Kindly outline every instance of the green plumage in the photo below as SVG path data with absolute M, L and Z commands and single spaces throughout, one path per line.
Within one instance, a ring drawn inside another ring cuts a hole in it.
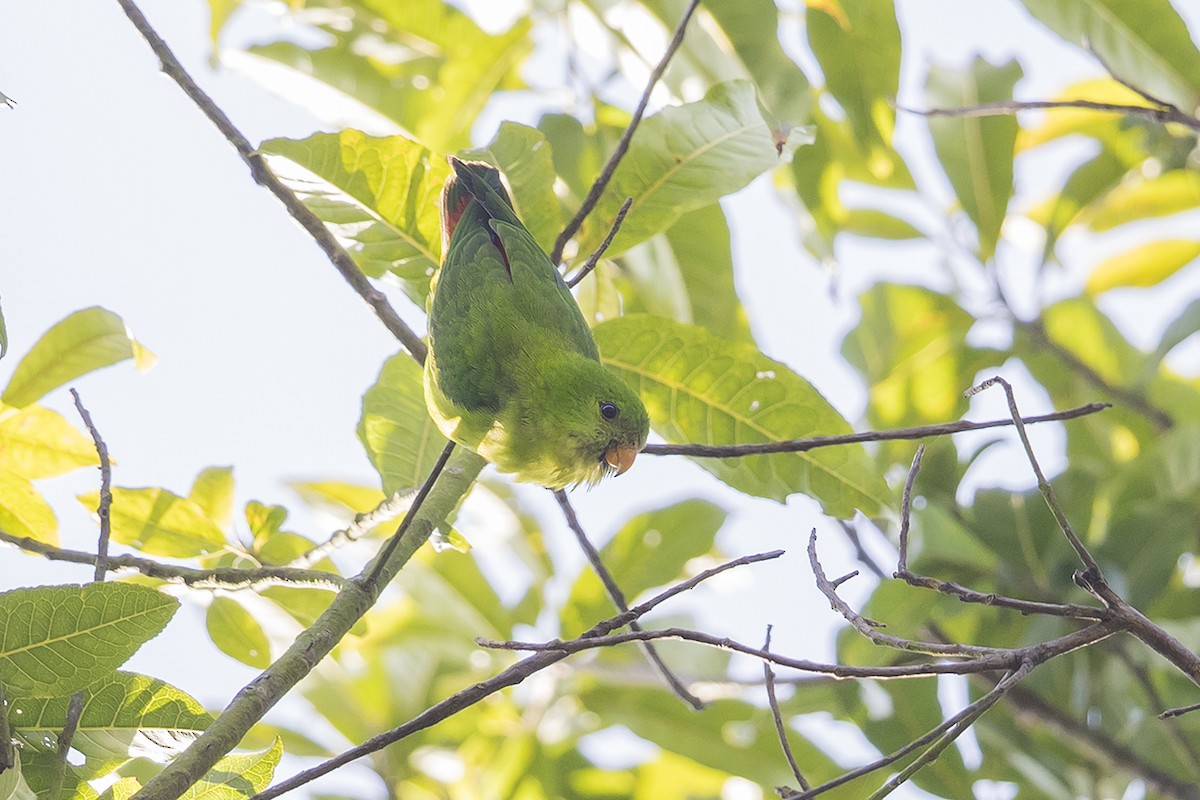
M 488 165 L 451 159 L 456 174 L 448 181 L 443 199 L 443 226 L 447 241 L 441 268 L 435 278 L 429 306 L 429 352 L 425 372 L 426 405 L 444 435 L 475 451 L 522 480 L 559 488 L 582 482 L 593 483 L 615 469 L 623 472 L 643 445 L 648 431 L 647 413 L 635 393 L 601 365 L 595 343 L 578 306 L 562 278 L 513 211 L 496 169 Z

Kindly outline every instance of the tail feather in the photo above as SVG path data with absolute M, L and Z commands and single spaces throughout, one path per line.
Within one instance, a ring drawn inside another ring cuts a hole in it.
M 452 156 L 449 161 L 456 174 L 449 178 L 444 188 L 442 210 L 443 246 L 447 246 L 462 215 L 473 200 L 481 203 L 488 211 L 490 216 L 515 220 L 512 202 L 496 168 L 484 162 L 463 161 Z M 498 206 L 497 201 L 504 205 Z

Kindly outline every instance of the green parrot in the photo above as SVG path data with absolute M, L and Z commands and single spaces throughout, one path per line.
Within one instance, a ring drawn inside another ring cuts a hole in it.
M 557 270 L 516 215 L 496 169 L 488 164 L 450 159 L 454 171 L 443 193 L 443 262 L 433 281 L 428 310 L 429 349 L 424 372 L 425 402 L 433 419 L 445 437 L 476 452 L 519 480 L 559 489 L 582 483 L 594 484 L 607 475 L 625 473 L 646 441 L 649 417 L 637 394 L 600 363 L 597 347 L 578 306 Z

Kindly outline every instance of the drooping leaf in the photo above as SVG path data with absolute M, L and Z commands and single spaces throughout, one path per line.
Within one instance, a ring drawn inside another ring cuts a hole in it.
M 604 362 L 641 394 L 655 430 L 670 443 L 734 444 L 755 443 L 848 433 L 851 427 L 808 382 L 777 361 L 768 358 L 748 344 L 728 342 L 696 327 L 641 315 L 631 315 L 604 323 L 594 331 Z M 871 516 L 891 502 L 890 491 L 880 477 L 874 473 L 864 449 L 856 446 L 737 458 L 701 458 L 697 463 L 740 491 L 781 501 L 794 492 L 803 492 L 817 499 L 829 515 L 849 518 L 858 509 Z
M 389 495 L 418 487 L 425 481 L 446 443 L 429 416 L 424 403 L 422 369 L 405 353 L 399 353 L 386 361 L 376 382 L 364 395 L 362 413 L 357 432 L 372 464 L 381 476 L 385 494 Z
M 1043 202 L 1029 212 L 1028 216 L 1046 229 L 1046 239 L 1043 249 L 1043 260 L 1049 261 L 1060 236 L 1070 225 L 1078 221 L 1082 210 L 1119 184 L 1132 165 L 1118 156 L 1106 147 L 1099 154 L 1083 163 L 1072 172 L 1057 195 Z
M 199 472 L 188 494 L 188 500 L 194 503 L 206 517 L 223 530 L 229 530 L 232 523 L 232 512 L 234 492 L 233 467 L 209 467 Z
M 502 123 L 497 133 L 489 143 L 481 148 L 464 151 L 461 156 L 466 159 L 484 161 L 500 169 L 504 176 L 517 214 L 544 252 L 549 252 L 561 227 L 561 206 L 554 192 L 555 169 L 551 152 L 544 134 L 537 129 L 507 121 Z
M 1144 244 L 1105 259 L 1094 267 L 1088 277 L 1085 288 L 1088 293 L 1094 295 L 1119 287 L 1147 287 L 1157 285 L 1200 257 L 1200 239 L 1167 239 Z
M 1014 116 L 994 116 L 990 117 L 931 117 L 928 122 L 940 162 L 962 206 L 977 228 L 979 258 L 984 261 L 990 259 L 995 249 L 1013 190 L 1013 153 L 1018 126 Z M 978 57 L 969 70 L 961 71 L 932 67 L 929 72 L 926 89 L 931 106 L 947 108 L 958 108 L 1011 99 L 1013 87 L 1023 72 L 1015 60 L 997 67 Z
M 57 520 L 51 507 L 28 479 L 22 475 L 0 467 L 0 529 L 13 536 L 28 537 L 45 544 L 58 545 Z
M 924 234 L 911 223 L 899 217 L 879 209 L 863 208 L 848 209 L 842 226 L 844 231 L 862 236 L 886 240 L 906 240 L 923 238 Z
M 1139 88 L 1176 105 L 1189 113 L 1200 104 L 1200 54 L 1183 20 L 1168 0 L 1080 0 L 1076 3 L 1057 0 L 1021 0 L 1034 17 L 1071 44 L 1094 50 L 1115 75 Z
M 1120 225 L 1145 219 L 1170 215 L 1195 208 L 1200 205 L 1200 173 L 1186 169 L 1176 169 L 1156 177 L 1120 185 L 1091 207 L 1085 215 L 1085 221 L 1092 230 L 1101 231 L 1108 230 Z
M 0 629 L 6 632 L 0 652 L 0 677 L 8 698 L 65 696 L 109 675 L 140 647 L 164 628 L 180 604 L 177 600 L 147 587 L 124 583 L 93 583 L 18 589 L 0 593 Z
M 606 255 L 612 258 L 671 225 L 685 212 L 709 205 L 724 195 L 737 191 L 762 173 L 782 163 L 769 123 L 764 119 L 752 84 L 748 81 L 733 81 L 714 86 L 702 101 L 665 109 L 643 121 L 632 139 L 629 150 L 580 233 L 578 251 L 581 260 L 594 251 L 610 229 L 617 212 L 627 196 L 633 198 L 633 205 Z M 798 129 L 788 138 L 787 151 L 811 138 Z
M 240 603 L 230 597 L 218 596 L 213 599 L 206 612 L 206 625 L 209 636 L 218 649 L 235 659 L 257 669 L 264 669 L 271 664 L 270 642 L 259 621 Z
M 429 282 L 440 260 L 441 236 L 439 212 L 440 194 L 450 171 L 446 160 L 426 147 L 402 136 L 374 137 L 353 129 L 334 134 L 318 133 L 302 140 L 272 139 L 261 144 L 272 168 L 314 213 L 323 220 L 367 275 L 377 278 L 389 272 L 401 279 L 408 295 L 423 305 Z
M 836 18 L 825 5 L 809 5 L 805 25 L 809 43 L 822 68 L 828 90 L 843 108 L 857 138 L 870 151 L 890 147 L 895 114 L 892 105 L 898 92 L 901 50 L 899 29 L 892 0 L 839 0 Z
M 57 323 L 38 340 L 18 364 L 0 399 L 5 404 L 19 408 L 29 405 L 54 389 L 89 372 L 132 358 L 140 371 L 145 371 L 153 365 L 155 357 L 133 338 L 124 321 L 113 313 L 97 306 L 74 313 Z
M 600 551 L 601 559 L 632 605 L 640 592 L 677 580 L 687 561 L 711 551 L 715 537 L 727 517 L 725 510 L 704 500 L 692 499 L 639 515 L 628 521 Z M 561 636 L 575 637 L 598 622 L 617 613 L 600 580 L 590 568 L 586 567 L 575 582 L 562 612 L 563 628 Z
M 225 536 L 219 527 L 203 513 L 195 502 L 160 488 L 112 488 L 111 535 L 113 541 L 135 547 L 147 554 L 180 558 L 194 557 L 218 552 L 225 547 Z M 78 496 L 79 501 L 92 512 L 98 507 L 99 497 L 98 491 Z
M 729 229 L 724 212 L 718 203 L 683 214 L 665 233 L 685 288 L 691 311 L 690 321 L 721 337 L 732 340 L 751 341 L 751 336 L 747 316 L 737 297 Z
M 118 762 L 140 757 L 158 763 L 165 763 L 187 747 L 211 722 L 212 717 L 198 701 L 177 688 L 155 678 L 119 670 L 83 688 L 83 708 L 71 746 L 92 762 Z M 26 698 L 15 701 L 10 719 L 14 732 L 30 747 L 41 748 L 55 740 L 66 719 L 69 697 L 64 695 L 51 698 Z
M 1162 335 L 1158 346 L 1155 351 L 1156 361 L 1160 361 L 1169 351 L 1200 330 L 1200 298 L 1188 305 L 1165 329 Z

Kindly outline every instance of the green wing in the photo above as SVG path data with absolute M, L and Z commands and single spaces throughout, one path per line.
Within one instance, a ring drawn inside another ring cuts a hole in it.
M 523 363 L 548 348 L 566 348 L 598 361 L 594 340 L 574 299 L 560 275 L 515 214 L 506 198 L 493 188 L 500 185 L 498 172 L 490 165 L 452 160 L 457 182 L 447 187 L 446 202 L 453 200 L 455 218 L 447 251 L 437 281 L 430 310 L 429 325 L 431 346 L 437 357 L 438 385 L 449 400 L 466 409 L 498 411 L 518 388 Z M 473 202 L 464 203 L 464 188 Z

